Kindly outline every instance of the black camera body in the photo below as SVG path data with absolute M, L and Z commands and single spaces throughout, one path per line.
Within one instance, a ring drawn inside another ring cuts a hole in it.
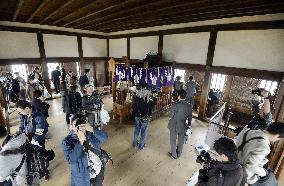
M 258 88 L 253 90 L 252 89 L 252 94 L 253 94 L 263 97 L 261 93 L 261 92 L 265 90 L 264 88 Z
M 202 164 L 203 164 L 204 169 L 207 170 L 211 169 L 212 159 L 210 155 L 207 151 L 203 150 L 197 157 L 196 162 Z

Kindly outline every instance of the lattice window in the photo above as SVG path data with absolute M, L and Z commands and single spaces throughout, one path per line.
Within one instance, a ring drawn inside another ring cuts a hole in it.
M 28 76 L 26 66 L 25 64 L 20 64 L 22 65 L 11 65 L 12 71 L 14 75 L 15 72 L 19 72 L 19 75 L 25 80 L 27 80 L 27 74 Z
M 261 79 L 260 86 L 258 87 L 263 88 L 271 93 L 271 95 L 274 95 L 278 85 L 278 82 L 274 81 L 262 80 Z
M 185 81 L 184 77 L 185 79 L 185 70 L 177 69 L 175 69 L 174 79 L 175 78 L 178 76 L 181 76 L 181 82 L 184 82 Z
M 212 73 L 210 87 L 210 89 L 212 89 L 216 91 L 218 90 L 222 92 L 223 92 L 225 84 L 226 79 L 226 75 L 214 73 Z

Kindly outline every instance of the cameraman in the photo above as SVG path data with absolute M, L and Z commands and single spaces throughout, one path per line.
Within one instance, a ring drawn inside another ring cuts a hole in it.
M 199 169 L 198 185 L 201 186 L 240 186 L 244 185 L 245 179 L 244 172 L 239 162 L 238 157 L 237 148 L 233 140 L 224 137 L 215 141 L 213 148 L 217 153 L 218 155 L 215 160 L 209 160 L 209 162 L 204 162 L 204 169 Z
M 270 105 L 270 97 L 269 92 L 263 89 L 258 88 L 258 89 L 252 91 L 253 94 L 255 94 L 254 100 L 252 100 L 252 109 L 253 119 L 249 122 L 248 127 L 248 128 L 253 129 L 259 129 L 263 130 L 267 128 L 272 122 L 272 115 Z
M 81 114 L 76 114 L 72 119 L 72 123 L 70 126 L 70 132 L 67 137 L 63 140 L 62 145 L 63 150 L 65 157 L 71 166 L 71 186 L 102 186 L 104 178 L 104 165 L 100 157 L 102 152 L 100 146 L 107 138 L 107 134 L 101 130 L 95 129 L 86 121 L 86 116 Z

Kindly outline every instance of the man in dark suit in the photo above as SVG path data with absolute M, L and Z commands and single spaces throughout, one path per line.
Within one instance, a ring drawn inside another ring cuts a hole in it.
M 79 83 L 82 89 L 83 87 L 84 89 L 85 85 L 90 84 L 89 75 L 90 69 L 85 69 L 85 74 L 81 76 L 79 80 Z
M 187 94 L 185 90 L 180 90 L 178 91 L 179 101 L 172 105 L 172 106 L 170 110 L 170 120 L 168 126 L 169 131 L 170 129 L 170 136 L 171 152 L 169 152 L 169 155 L 174 159 L 176 159 L 180 157 L 182 152 L 184 141 L 185 143 L 185 138 L 186 132 L 191 124 L 192 116 L 192 104 L 191 104 L 185 100 L 186 98 L 186 94 Z M 176 146 L 176 141 L 178 137 L 178 143 Z
M 55 88 L 57 94 L 60 93 L 60 79 L 61 75 L 60 68 L 61 67 L 57 66 L 55 71 L 54 69 L 51 74 L 51 78 Z

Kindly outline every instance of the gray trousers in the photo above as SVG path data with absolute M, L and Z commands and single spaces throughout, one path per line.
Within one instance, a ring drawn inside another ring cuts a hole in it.
M 171 130 L 170 131 L 170 139 L 171 149 L 171 153 L 174 158 L 179 158 L 181 155 L 183 148 L 185 137 L 185 132 L 181 132 L 179 133 L 175 131 Z M 176 143 L 177 141 L 178 138 L 178 143 Z
M 187 96 L 186 101 L 192 104 L 193 106 L 194 104 L 194 97 L 188 97 Z

